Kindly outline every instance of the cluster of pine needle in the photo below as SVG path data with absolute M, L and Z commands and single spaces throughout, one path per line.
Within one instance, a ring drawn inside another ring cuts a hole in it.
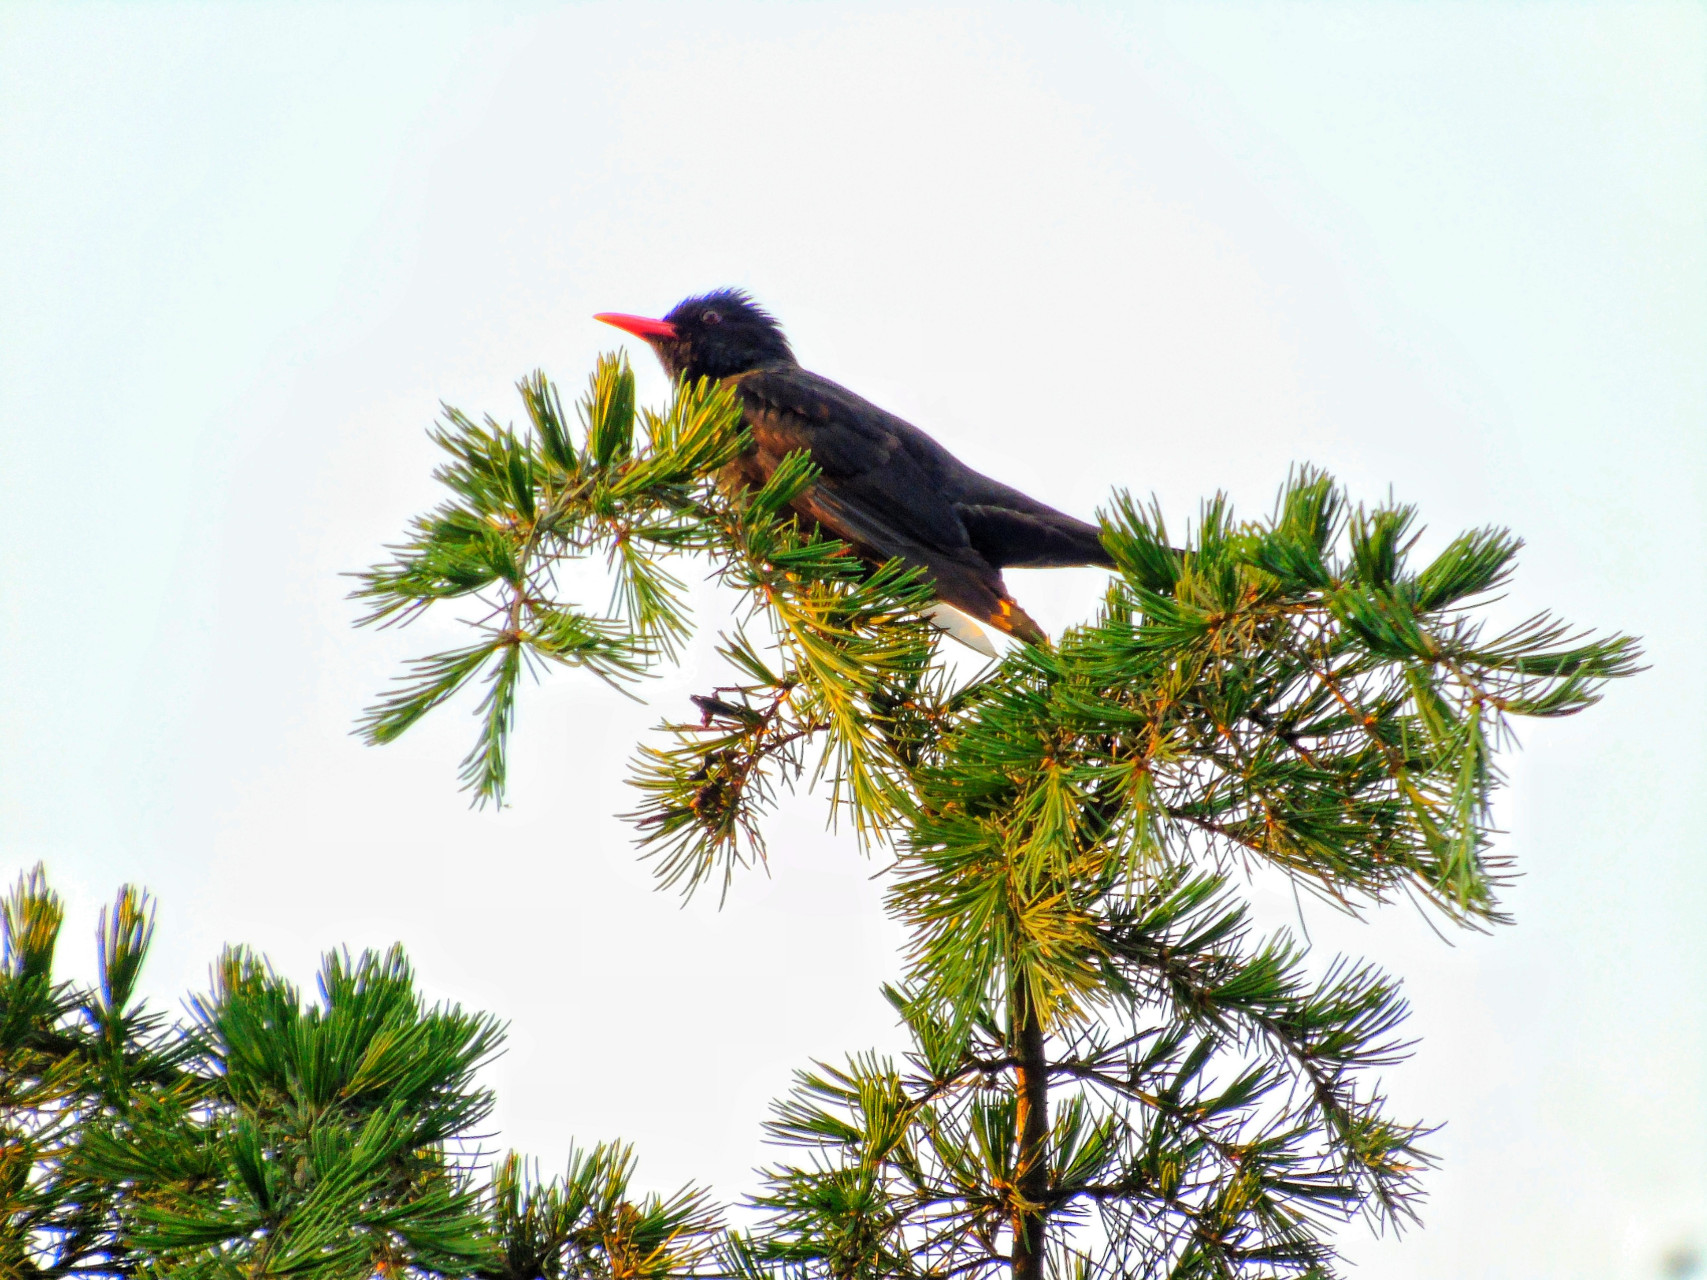
M 1355 507 L 1326 474 L 1296 471 L 1267 518 L 1243 522 L 1219 499 L 1176 541 L 1156 511 L 1117 493 L 1101 520 L 1117 568 L 1096 617 L 1047 646 L 1021 646 L 969 678 L 941 661 L 928 583 L 898 563 L 875 568 L 788 517 L 788 502 L 816 478 L 808 457 L 792 456 L 758 492 L 720 490 L 716 474 L 747 445 L 733 393 L 714 384 L 680 385 L 664 413 L 639 408 L 627 364 L 604 358 L 572 425 L 543 375 L 523 382 L 523 431 L 449 410 L 436 433 L 447 495 L 358 586 L 371 623 L 407 623 L 450 601 L 473 641 L 418 660 L 361 722 L 371 741 L 391 741 L 438 705 L 472 688 L 480 727 L 461 774 L 477 803 L 501 801 L 521 676 L 577 665 L 625 688 L 674 656 L 692 632 L 685 579 L 692 566 L 733 588 L 734 620 L 719 641 L 730 676 L 639 753 L 634 828 L 661 881 L 690 893 L 765 858 L 764 821 L 783 789 L 816 786 L 866 845 L 892 856 L 888 905 L 911 939 L 891 1000 L 915 1047 L 900 1063 L 867 1053 L 804 1071 L 768 1125 L 782 1152 L 735 1230 L 701 1191 L 632 1200 L 625 1149 L 578 1154 L 562 1181 L 530 1182 L 512 1156 L 483 1183 L 461 1147 L 489 1106 L 472 1075 L 498 1041 L 490 1021 L 419 1004 L 401 956 L 328 959 L 315 1007 L 248 955 L 233 953 L 187 1027 L 126 1011 L 146 932 L 133 894 L 106 925 L 100 991 L 55 986 L 47 975 L 58 916 L 39 880 L 23 884 L 8 907 L 3 1000 L 8 1152 L 0 1181 L 18 1275 L 421 1276 L 1177 1277 L 1330 1276 L 1337 1230 L 1359 1215 L 1393 1228 L 1416 1216 L 1427 1127 L 1391 1115 L 1377 1076 L 1407 1053 L 1398 984 L 1351 959 L 1318 965 L 1290 935 L 1256 930 L 1241 891 L 1251 868 L 1269 867 L 1349 912 L 1408 897 L 1444 923 L 1497 924 L 1502 865 L 1490 843 L 1489 806 L 1513 719 L 1574 714 L 1639 660 L 1633 641 L 1579 635 L 1547 615 L 1494 631 L 1485 608 L 1510 573 L 1520 543 L 1502 530 L 1471 530 L 1416 566 L 1417 513 L 1401 504 Z M 567 603 L 557 577 L 572 562 L 602 557 L 612 586 L 602 612 Z
M 491 1017 L 423 1003 L 402 953 L 326 956 L 313 1002 L 252 954 L 235 948 L 218 958 L 212 991 L 191 998 L 184 1022 L 150 1011 L 134 992 L 153 931 L 152 905 L 140 891 L 125 887 L 98 927 L 98 981 L 89 988 L 53 975 L 64 907 L 37 867 L 0 902 L 5 952 L 0 988 L 0 1275 L 10 1280 L 86 1277 L 120 1280 L 251 1280 L 262 1277 L 351 1280 L 379 1275 L 523 1280 L 685 1274 L 703 1265 L 719 1244 L 717 1212 L 704 1192 L 631 1196 L 634 1156 L 621 1144 L 573 1151 L 563 1176 L 544 1181 L 512 1155 L 488 1167 L 477 1139 L 493 1099 L 474 1079 L 502 1044 L 502 1029 Z

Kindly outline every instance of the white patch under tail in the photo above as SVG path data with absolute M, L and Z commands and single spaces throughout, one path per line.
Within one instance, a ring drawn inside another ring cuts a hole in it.
M 939 602 L 924 612 L 933 624 L 952 638 L 978 653 L 990 658 L 999 658 L 998 652 L 982 628 L 971 618 L 952 606 Z

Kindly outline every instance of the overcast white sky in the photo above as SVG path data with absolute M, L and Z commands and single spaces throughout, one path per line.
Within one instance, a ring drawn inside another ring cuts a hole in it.
M 1362 497 L 1415 500 L 1438 542 L 1468 524 L 1509 524 L 1530 543 L 1505 608 L 1644 634 L 1653 668 L 1577 721 L 1529 726 L 1498 815 L 1524 876 L 1508 898 L 1519 924 L 1447 947 L 1399 910 L 1360 926 L 1311 916 L 1317 946 L 1369 953 L 1406 978 L 1421 1049 L 1389 1082 L 1402 1112 L 1446 1122 L 1425 1228 L 1394 1243 L 1351 1230 L 1347 1250 L 1374 1277 L 1648 1277 L 1707 1240 L 1707 850 L 1703 835 L 1703 484 L 1707 419 L 1707 22 L 1699 5 L 1317 5 L 905 7 L 884 5 L 38 6 L 9 3 L 0 23 L 0 874 L 43 860 L 74 908 L 65 959 L 87 972 L 95 910 L 124 879 L 151 886 L 162 905 L 148 988 L 171 1006 L 228 940 L 249 942 L 304 980 L 324 947 L 406 944 L 430 992 L 509 1019 L 510 1053 L 494 1070 L 503 1140 L 557 1165 L 571 1139 L 633 1138 L 649 1185 L 700 1179 L 731 1200 L 751 1187 L 765 1105 L 808 1058 L 899 1042 L 876 986 L 899 968 L 874 871 L 803 802 L 780 825 L 772 874 L 743 880 L 725 910 L 654 894 L 619 821 L 631 743 L 703 681 L 703 649 L 637 707 L 568 677 L 524 699 L 510 809 L 471 815 L 453 779 L 472 724 L 444 714 L 395 748 L 362 749 L 346 731 L 402 657 L 443 636 L 353 633 L 345 579 L 433 497 L 424 432 L 440 401 L 514 417 L 513 380 L 540 365 L 574 391 L 615 334 L 588 319 L 598 309 L 659 313 L 691 290 L 743 284 L 782 317 L 804 362 L 929 429 L 970 463 L 1085 516 L 1118 484 L 1156 495 L 1177 522 L 1219 487 L 1255 513 L 1296 461 L 1326 465 Z M 1022 601 L 1054 629 L 1093 607 L 1095 573 L 1013 574 Z M 662 377 L 637 351 L 644 392 L 661 397 Z

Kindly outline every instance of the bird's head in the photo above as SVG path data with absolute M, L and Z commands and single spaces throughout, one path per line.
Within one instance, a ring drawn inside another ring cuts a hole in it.
M 778 322 L 742 291 L 727 289 L 683 300 L 660 320 L 618 313 L 601 313 L 593 317 L 648 341 L 672 379 L 705 377 L 720 379 L 766 365 L 794 363 L 794 356 Z

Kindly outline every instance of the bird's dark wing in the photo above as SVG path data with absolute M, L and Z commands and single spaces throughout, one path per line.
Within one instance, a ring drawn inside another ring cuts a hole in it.
M 761 466 L 766 474 L 791 451 L 807 449 L 821 474 L 820 485 L 834 496 L 839 521 L 824 521 L 839 535 L 885 555 L 902 554 L 905 547 L 951 553 L 971 549 L 960 514 L 945 493 L 953 458 L 917 429 L 836 384 L 797 367 L 769 368 L 740 376 L 737 381 Z
M 806 449 L 821 472 L 820 480 L 794 502 L 797 510 L 872 559 L 895 557 L 924 568 L 931 576 L 941 600 L 1030 641 L 1042 638 L 1042 631 L 1011 601 L 997 568 L 974 545 L 962 513 L 949 494 L 966 488 L 964 476 L 976 476 L 920 430 L 830 381 L 794 366 L 759 369 L 736 379 L 753 436 L 757 473 L 767 475 L 790 452 Z
M 938 598 L 971 616 L 1035 644 L 1045 638 L 1042 629 L 1018 606 L 1007 590 L 1000 573 L 967 544 L 956 549 L 929 545 L 897 532 L 894 526 L 882 520 L 835 488 L 820 482 L 795 501 L 799 511 L 827 530 L 863 550 L 875 550 L 880 558 L 894 557 L 927 571 Z
M 969 545 L 994 568 L 1113 564 L 1094 527 L 971 469 L 919 429 L 832 382 L 795 366 L 763 368 L 739 380 L 759 449 L 779 459 L 792 449 L 808 449 L 828 484 L 873 516 L 882 518 L 894 537 L 914 536 L 941 548 Z

